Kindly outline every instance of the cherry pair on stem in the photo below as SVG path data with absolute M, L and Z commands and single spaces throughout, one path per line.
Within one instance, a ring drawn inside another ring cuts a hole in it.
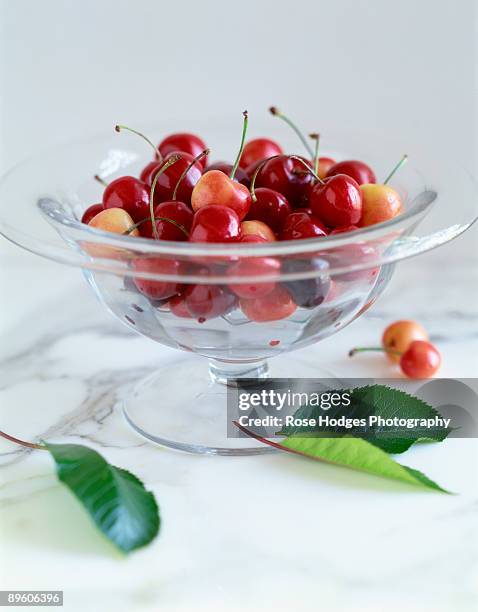
M 383 333 L 381 347 L 360 347 L 352 349 L 349 353 L 350 357 L 360 352 L 376 351 L 385 353 L 391 362 L 398 363 L 403 373 L 410 378 L 428 378 L 434 375 L 441 365 L 441 355 L 435 346 L 429 342 L 428 335 L 423 327 L 414 321 L 402 320 L 389 325 Z

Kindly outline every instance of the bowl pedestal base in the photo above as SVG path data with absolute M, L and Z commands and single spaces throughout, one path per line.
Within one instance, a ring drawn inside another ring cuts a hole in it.
M 227 379 L 242 378 L 268 378 L 333 377 L 329 372 L 325 372 L 316 366 L 285 355 L 272 359 L 270 368 L 266 360 L 232 363 L 198 357 L 182 359 L 172 362 L 137 383 L 131 393 L 123 401 L 123 411 L 126 421 L 141 436 L 164 447 L 196 454 L 221 455 L 252 455 L 276 452 L 274 449 L 250 438 L 227 438 Z

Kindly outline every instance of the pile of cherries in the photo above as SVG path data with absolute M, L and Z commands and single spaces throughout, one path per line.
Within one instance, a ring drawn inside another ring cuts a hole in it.
M 154 149 L 154 158 L 142 170 L 139 177 L 121 176 L 108 184 L 98 177 L 105 187 L 101 203 L 90 206 L 82 215 L 82 222 L 105 231 L 158 240 L 203 243 L 255 243 L 313 238 L 325 239 L 329 235 L 346 232 L 392 219 L 403 210 L 399 194 L 386 183 L 406 159 L 405 155 L 384 182 L 378 185 L 373 169 L 360 160 L 337 161 L 327 157 L 319 157 L 319 136 L 311 133 L 309 142 L 286 116 L 273 107 L 271 113 L 287 122 L 296 132 L 306 148 L 307 156 L 287 155 L 277 143 L 267 138 L 257 138 L 245 143 L 249 117 L 245 111 L 241 145 L 234 163 L 218 162 L 208 165 L 209 150 L 201 138 L 189 133 L 176 133 L 164 138 L 157 147 L 144 135 L 125 126 L 116 126 L 116 131 L 129 130 L 142 138 Z M 153 301 L 169 300 L 170 310 L 179 317 L 196 317 L 200 322 L 224 314 L 236 306 L 238 298 L 243 311 L 252 321 L 272 321 L 290 316 L 297 307 L 313 308 L 325 300 L 331 284 L 323 275 L 314 280 L 279 283 L 234 284 L 227 287 L 203 284 L 183 286 L 172 283 L 133 278 L 136 288 Z M 230 263 L 230 276 L 278 275 L 286 264 L 270 257 L 240 259 Z M 147 257 L 133 260 L 135 271 L 177 276 L 185 273 L 184 262 L 161 258 Z M 207 276 L 210 270 L 204 265 L 196 274 Z M 301 265 L 292 261 L 287 266 Z

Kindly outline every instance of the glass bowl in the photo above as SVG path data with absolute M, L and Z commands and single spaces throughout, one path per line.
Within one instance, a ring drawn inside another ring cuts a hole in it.
M 250 439 L 227 438 L 226 393 L 228 383 L 237 378 L 290 377 L 331 377 L 329 373 L 287 357 L 288 352 L 307 346 L 343 329 L 372 306 L 389 282 L 396 262 L 442 245 L 466 231 L 476 219 L 476 184 L 463 168 L 422 161 L 417 154 L 390 182 L 402 195 L 406 212 L 387 223 L 325 238 L 258 244 L 205 244 L 159 241 L 107 233 L 80 223 L 81 213 L 90 205 L 101 200 L 101 187 L 91 179 L 96 172 L 108 180 L 126 174 L 137 176 L 148 159 L 142 143 L 112 135 L 58 148 L 21 164 L 5 176 L 0 186 L 0 232 L 9 240 L 34 253 L 83 270 L 84 276 L 104 307 L 134 331 L 167 346 L 190 353 L 189 358 L 174 359 L 147 379 L 139 381 L 124 401 L 124 415 L 131 426 L 144 437 L 167 447 L 198 453 L 221 454 L 251 454 L 271 451 Z M 362 158 L 383 175 L 399 153 L 384 145 L 363 147 L 370 140 L 356 134 L 335 134 L 328 137 L 340 153 L 337 158 Z M 269 369 L 268 358 L 275 357 Z M 240 298 L 247 290 L 248 299 Z

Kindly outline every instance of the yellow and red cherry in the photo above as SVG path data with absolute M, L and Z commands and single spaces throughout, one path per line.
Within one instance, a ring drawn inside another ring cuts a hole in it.
M 334 164 L 329 168 L 325 176 L 329 178 L 340 174 L 349 176 L 359 185 L 376 182 L 376 177 L 372 169 L 368 165 L 361 161 L 357 160 L 345 160 Z
M 239 167 L 245 169 L 254 164 L 272 156 L 281 155 L 283 151 L 279 144 L 272 140 L 267 138 L 258 138 L 252 140 L 245 144 L 244 149 L 239 162 Z
M 199 137 L 190 133 L 176 133 L 168 136 L 159 143 L 158 148 L 161 154 L 164 158 L 172 153 L 179 152 L 185 153 L 189 155 L 193 158 L 197 156 L 207 148 L 203 140 Z M 200 160 L 200 166 L 205 167 L 207 163 L 207 156 L 206 156 Z
M 289 203 L 283 195 L 276 191 L 266 188 L 258 188 L 254 190 L 255 197 L 252 198 L 251 206 L 245 220 L 254 220 L 261 221 L 269 226 L 274 232 L 279 233 L 283 228 L 287 218 L 292 211 Z
M 401 213 L 403 209 L 402 201 L 398 192 L 388 185 L 372 184 L 360 185 L 360 190 L 362 194 L 362 216 L 360 222 L 360 227 L 365 227 L 388 221 Z
M 336 162 L 334 159 L 327 157 L 320 157 L 318 162 L 317 173 L 321 179 L 325 179 L 330 168 L 336 164 Z
M 233 209 L 225 206 L 215 205 L 210 205 L 199 209 L 194 216 L 189 238 L 190 242 L 205 242 L 218 243 L 237 242 L 241 236 L 241 225 L 239 217 Z
M 400 362 L 400 356 L 391 351 L 396 351 L 403 354 L 410 346 L 412 342 L 419 340 L 424 341 L 428 341 L 428 335 L 424 328 L 417 322 L 410 320 L 399 320 L 389 325 L 385 330 L 382 337 L 382 345 L 385 350 L 390 352 L 386 353 L 389 360 L 396 363 Z
M 265 243 L 269 242 L 268 240 L 263 237 L 256 234 L 247 234 L 249 235 L 244 235 L 240 238 L 239 242 L 244 243 Z
M 207 172 L 201 176 L 194 189 L 191 198 L 191 203 L 192 207 L 195 212 L 204 207 L 212 205 L 221 205 L 230 208 L 236 212 L 241 221 L 247 214 L 251 204 L 251 194 L 246 186 L 234 180 L 235 176 L 243 149 L 248 125 L 248 112 L 244 111 L 243 116 L 244 120 L 241 141 L 238 154 L 229 176 L 218 170 L 212 170 Z
M 255 322 L 269 322 L 284 319 L 292 315 L 296 311 L 297 307 L 290 294 L 285 288 L 280 285 L 276 285 L 274 289 L 265 296 L 252 299 L 240 298 L 240 307 L 247 318 Z
M 309 205 L 316 217 L 322 220 L 325 225 L 331 228 L 358 224 L 362 216 L 362 194 L 359 186 L 353 178 L 343 174 L 333 175 L 323 183 L 317 183 L 310 193 L 309 201 Z
M 99 213 L 104 210 L 103 205 L 104 204 L 93 204 L 85 210 L 81 218 L 81 222 L 85 224 L 89 224 L 90 220 L 94 217 Z
M 364 227 L 391 220 L 402 212 L 403 206 L 401 198 L 397 191 L 387 184 L 394 175 L 408 160 L 408 156 L 404 155 L 392 170 L 385 180 L 383 184 L 364 184 L 360 186 L 363 202 L 363 211 L 360 226 Z
M 298 240 L 312 238 L 319 238 L 327 235 L 327 229 L 320 220 L 303 212 L 294 212 L 288 216 L 281 232 L 280 237 L 281 240 Z
M 117 208 L 123 209 L 131 216 L 135 223 L 143 219 L 148 216 L 149 206 L 149 189 L 147 185 L 135 177 L 129 176 L 124 176 L 114 180 L 105 187 L 102 200 L 104 209 Z
M 190 207 L 180 201 L 166 201 L 154 207 L 154 214 L 157 233 L 157 238 L 153 233 L 151 219 L 149 218 L 139 225 L 139 229 L 141 236 L 149 238 L 154 238 L 162 240 L 177 241 L 183 241 L 188 240 L 194 217 L 194 214 Z
M 211 170 L 219 170 L 225 174 L 225 175 L 230 176 L 233 166 L 233 165 L 226 162 L 216 162 L 206 167 L 203 173 L 205 173 Z M 235 173 L 234 179 L 235 181 L 244 185 L 249 188 L 250 184 L 250 179 L 247 173 L 242 169 L 238 167 Z
M 243 276 L 248 277 L 265 276 L 278 277 L 280 271 L 281 265 L 278 259 L 270 257 L 264 257 L 254 258 L 242 258 L 228 268 L 228 276 L 235 277 L 239 277 Z M 265 282 L 253 281 L 253 282 L 229 284 L 229 289 L 239 297 L 249 299 L 263 297 L 272 292 L 276 286 L 276 281 L 272 280 Z
M 441 355 L 434 345 L 426 341 L 420 340 L 414 340 L 400 358 L 400 368 L 405 375 L 410 378 L 428 378 L 434 375 L 441 365 Z
M 109 208 L 101 211 L 90 220 L 88 224 L 90 226 L 101 230 L 118 234 L 128 234 L 131 236 L 139 236 L 139 232 L 134 226 L 134 221 L 129 213 L 123 208 Z
M 264 239 L 265 241 L 270 242 L 276 241 L 276 237 L 272 229 L 268 225 L 261 221 L 255 220 L 250 220 L 241 222 L 241 232 L 243 237 L 250 235 L 258 236 Z
M 183 273 L 184 263 L 173 259 L 155 258 L 146 258 L 133 259 L 132 266 L 136 273 L 142 273 L 172 276 L 178 276 Z M 180 286 L 177 282 L 165 281 L 158 281 L 134 276 L 133 281 L 138 291 L 150 299 L 155 300 L 161 300 L 169 298 L 178 293 Z

